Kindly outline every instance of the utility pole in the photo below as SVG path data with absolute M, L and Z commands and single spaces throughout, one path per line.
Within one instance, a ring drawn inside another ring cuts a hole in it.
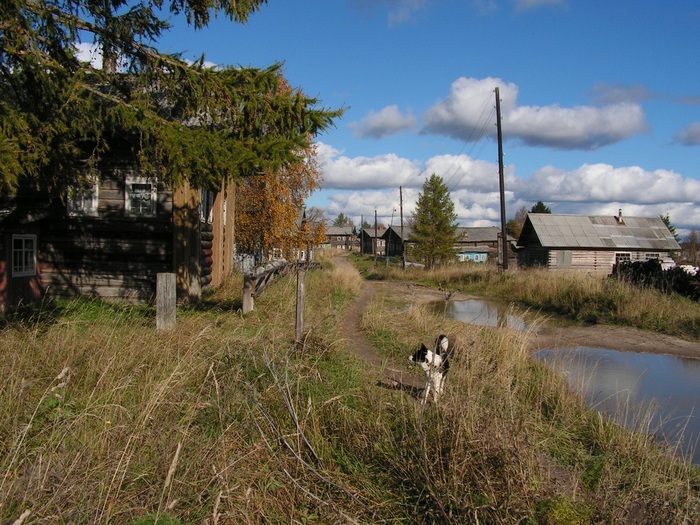
M 363 228 L 364 222 L 364 218 L 363 214 L 361 214 L 360 227 L 359 233 L 360 239 L 360 249 L 359 251 L 360 255 L 364 254 L 363 238 L 364 230 L 364 226 Z
M 378 246 L 377 231 L 377 211 L 375 208 L 374 227 L 374 238 L 373 242 L 374 252 L 374 265 L 376 268 L 377 264 L 377 250 Z
M 501 267 L 502 271 L 508 270 L 508 246 L 506 230 L 505 192 L 504 183 L 503 155 L 502 138 L 500 99 L 499 86 L 495 88 L 496 108 L 497 130 L 498 153 L 499 175 L 500 202 L 501 214 L 501 235 L 502 245 L 501 249 L 502 255 L 502 261 Z
M 402 264 L 402 269 L 405 269 L 406 263 L 405 243 L 404 239 L 403 218 L 403 205 L 402 192 L 402 188 L 400 185 L 400 232 L 401 242 Z
M 392 238 L 393 230 L 393 219 L 396 208 L 392 206 L 392 212 L 391 216 L 390 227 L 387 233 L 387 241 L 385 244 L 385 265 L 388 270 L 389 264 L 389 244 L 388 240 Z

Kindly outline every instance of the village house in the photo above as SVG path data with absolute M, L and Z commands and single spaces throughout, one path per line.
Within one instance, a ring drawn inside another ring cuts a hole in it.
M 326 229 L 326 246 L 330 248 L 334 248 L 348 251 L 352 250 L 355 244 L 357 236 L 354 227 L 350 226 L 348 227 L 328 226 Z
M 464 262 L 468 261 L 480 263 L 495 262 L 497 263 L 501 244 L 501 229 L 495 226 L 488 226 L 486 227 L 458 227 L 456 233 L 456 240 L 454 247 L 457 258 L 460 262 Z M 515 263 L 516 259 L 515 243 L 516 239 L 508 235 L 507 238 L 508 254 L 509 260 Z
M 383 256 L 386 254 L 386 240 L 383 236 L 385 229 L 378 229 L 375 236 L 375 228 L 364 228 L 360 234 L 360 239 L 361 253 L 364 254 Z
M 178 299 L 197 300 L 208 286 L 217 286 L 233 268 L 234 236 L 234 185 L 230 183 L 217 192 L 182 185 L 174 190 L 158 181 L 142 177 L 128 160 L 111 158 L 100 165 L 99 176 L 90 188 L 72 190 L 66 195 L 40 194 L 21 187 L 16 196 L 0 200 L 0 310 L 43 298 L 65 298 L 85 296 L 141 302 L 152 299 L 156 291 L 156 275 L 162 272 L 176 274 Z
M 664 222 L 660 217 L 623 217 L 621 211 L 618 215 L 604 216 L 565 215 L 530 213 L 527 217 L 518 241 L 518 262 L 523 268 L 536 266 L 552 269 L 570 269 L 594 272 L 611 272 L 615 263 L 641 261 L 654 259 L 672 264 L 671 254 L 680 250 L 680 246 Z

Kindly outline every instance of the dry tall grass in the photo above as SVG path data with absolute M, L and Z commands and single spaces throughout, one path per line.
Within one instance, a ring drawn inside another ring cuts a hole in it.
M 647 523 L 690 523 L 698 518 L 699 474 L 642 440 L 584 410 L 559 379 L 524 355 L 522 337 L 508 331 L 469 328 L 419 308 L 407 309 L 403 297 L 379 296 L 363 318 L 368 335 L 385 358 L 407 363 L 408 352 L 420 340 L 431 340 L 439 330 L 456 336 L 457 345 L 444 401 L 424 408 L 405 391 L 376 386 L 364 362 L 353 356 L 337 332 L 338 322 L 362 284 L 354 272 L 327 270 L 307 272 L 307 339 L 301 351 L 294 345 L 295 276 L 279 281 L 256 300 L 255 310 L 244 317 L 234 309 L 240 298 L 240 280 L 212 296 L 206 309 L 179 310 L 176 331 L 156 333 L 151 310 L 78 301 L 43 313 L 40 322 L 12 322 L 0 331 L 0 465 L 0 520 L 4 523 L 178 524 L 183 523 L 625 523 L 625 513 Z
M 447 394 L 438 407 L 430 407 L 425 412 L 416 404 L 413 415 L 407 417 L 405 440 L 409 445 L 399 464 L 399 473 L 423 490 L 415 496 L 433 514 L 433 523 L 692 523 L 700 517 L 700 478 L 696 469 L 674 458 L 654 441 L 651 428 L 642 425 L 652 419 L 645 413 L 635 415 L 641 419 L 639 428 L 647 428 L 649 432 L 632 433 L 584 407 L 582 401 L 569 390 L 564 380 L 544 366 L 532 360 L 525 350 L 528 335 L 504 329 L 464 326 L 442 316 L 436 316 L 432 309 L 413 308 L 404 316 L 395 313 L 401 309 L 390 297 L 379 297 L 363 317 L 366 328 L 392 359 L 405 358 L 406 350 L 421 341 L 430 342 L 438 332 L 448 333 L 456 342 L 448 379 Z

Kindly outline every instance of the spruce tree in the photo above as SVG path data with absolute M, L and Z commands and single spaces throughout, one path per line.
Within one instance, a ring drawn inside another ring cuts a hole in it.
M 550 208 L 545 204 L 541 201 L 538 201 L 532 208 L 529 213 L 541 213 L 550 214 L 552 213 Z
M 125 0 L 3 0 L 0 4 L 0 193 L 14 192 L 21 182 L 33 187 L 50 189 L 70 186 L 89 175 L 109 151 L 124 151 L 134 158 L 141 173 L 175 185 L 185 180 L 199 186 L 217 188 L 224 179 L 258 174 L 305 162 L 305 152 L 315 135 L 327 129 L 343 111 L 320 108 L 318 100 L 286 85 L 280 63 L 267 68 L 205 67 L 204 56 L 193 64 L 156 48 L 162 33 L 168 30 L 170 14 L 184 13 L 186 21 L 196 29 L 208 25 L 211 16 L 223 15 L 242 24 L 268 0 L 168 0 L 153 2 Z M 102 50 L 103 68 L 96 68 L 79 60 L 75 45 L 80 42 L 94 43 Z
M 426 268 L 431 268 L 436 264 L 454 259 L 455 255 L 453 246 L 456 239 L 456 220 L 457 216 L 454 210 L 454 204 L 450 197 L 449 190 L 440 176 L 433 174 L 424 182 L 422 191 L 419 196 L 413 216 L 413 231 L 411 235 L 411 240 L 416 242 L 415 254 L 424 261 Z

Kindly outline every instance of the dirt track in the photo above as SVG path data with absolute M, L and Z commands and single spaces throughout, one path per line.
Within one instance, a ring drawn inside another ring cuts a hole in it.
M 691 358 L 700 359 L 700 342 L 692 341 L 634 328 L 600 324 L 589 326 L 547 327 L 541 326 L 532 333 L 530 339 L 531 350 L 585 346 L 605 348 L 616 350 L 668 354 Z M 357 336 L 360 317 L 369 302 L 374 291 L 381 288 L 390 290 L 417 304 L 425 302 L 444 300 L 444 294 L 438 290 L 397 282 L 372 282 L 366 281 L 361 295 L 346 316 L 344 326 L 349 336 L 356 340 L 357 352 L 374 364 L 380 364 L 380 359 L 370 345 L 363 340 L 357 342 Z M 394 366 L 387 364 L 386 370 L 395 380 L 405 382 L 404 366 Z M 339 266 L 351 264 L 343 257 L 335 257 L 334 262 Z M 468 299 L 457 294 L 451 300 Z

